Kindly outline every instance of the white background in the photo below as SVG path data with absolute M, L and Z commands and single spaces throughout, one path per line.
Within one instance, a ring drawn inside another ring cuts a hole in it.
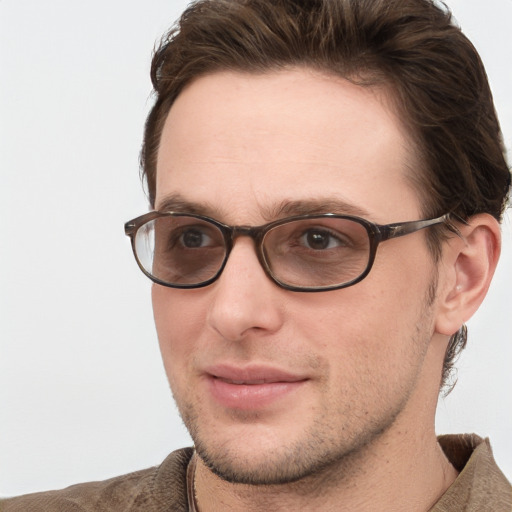
M 150 103 L 149 62 L 154 43 L 185 7 L 184 1 L 58 0 L 0 0 L 0 477 L 0 496 L 65 486 L 80 481 L 102 479 L 159 463 L 169 451 L 191 443 L 174 408 L 159 356 L 150 305 L 150 284 L 136 267 L 122 223 L 148 209 L 138 176 L 138 156 L 144 119 Z M 505 222 L 503 257 L 487 301 L 470 324 L 470 344 L 460 362 L 459 382 L 453 393 L 439 404 L 438 432 L 474 432 L 491 437 L 497 460 L 508 477 L 512 479 L 512 327 L 512 223 L 510 215 Z M 512 30 L 512 0 L 448 0 L 460 24 L 478 48 L 486 64 L 509 152 L 512 138 Z

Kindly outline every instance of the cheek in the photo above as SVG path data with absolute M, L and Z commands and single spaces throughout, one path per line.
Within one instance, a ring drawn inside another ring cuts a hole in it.
M 321 401 L 324 405 L 324 410 L 331 411 L 341 421 L 355 425 L 362 417 L 369 421 L 389 412 L 395 405 L 404 401 L 414 387 L 423 362 L 428 344 L 428 328 L 418 326 L 422 315 L 414 313 L 415 317 L 413 322 L 407 322 L 402 315 L 391 315 L 392 308 L 386 310 L 382 305 L 380 310 L 375 306 L 379 301 L 368 300 L 364 303 L 353 300 L 344 308 L 340 308 L 337 316 L 323 317 L 320 313 L 316 315 L 317 328 L 313 330 L 307 321 L 297 327 L 309 341 L 314 340 L 316 353 L 320 354 L 321 360 L 327 367 Z
M 160 349 L 167 375 L 172 386 L 174 380 L 185 372 L 191 361 L 195 343 L 200 337 L 200 333 L 204 326 L 204 314 L 201 313 L 200 302 L 190 297 L 194 292 L 189 291 L 185 293 L 169 288 L 154 284 L 152 290 L 153 311 Z
M 299 309 L 294 312 L 296 335 L 314 342 L 316 351 L 323 356 L 333 370 L 344 382 L 357 382 L 364 379 L 373 383 L 399 381 L 402 374 L 418 364 L 429 341 L 430 322 L 425 299 L 429 284 L 429 271 L 406 271 L 389 268 L 384 272 L 376 265 L 375 272 L 353 287 L 314 296 L 308 296 Z

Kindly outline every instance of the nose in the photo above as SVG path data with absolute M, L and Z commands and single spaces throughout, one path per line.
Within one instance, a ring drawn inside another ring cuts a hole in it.
M 281 327 L 283 320 L 283 314 L 281 300 L 284 290 L 280 289 L 266 274 L 260 264 L 254 248 L 254 242 L 248 237 L 241 237 L 236 240 L 225 267 L 221 275 L 216 282 L 211 285 L 213 297 L 208 313 L 207 320 L 211 327 L 227 341 L 239 341 L 250 335 L 260 336 L 276 332 Z

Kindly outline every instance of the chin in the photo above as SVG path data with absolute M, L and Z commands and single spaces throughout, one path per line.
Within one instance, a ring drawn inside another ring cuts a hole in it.
M 223 480 L 231 483 L 262 486 L 289 484 L 305 480 L 314 480 L 330 478 L 343 479 L 345 475 L 351 478 L 359 467 L 367 447 L 372 441 L 379 437 L 383 430 L 382 426 L 371 428 L 345 439 L 340 436 L 340 430 L 334 432 L 325 425 L 310 426 L 294 432 L 276 427 L 249 425 L 228 434 L 227 429 L 220 434 L 209 429 L 206 436 L 187 420 L 187 425 L 194 441 L 196 452 L 206 467 Z
M 231 449 L 221 454 L 218 449 L 209 450 L 200 443 L 196 443 L 196 452 L 206 466 L 215 474 L 222 479 L 231 483 L 251 485 L 279 485 L 293 483 L 311 476 L 322 473 L 333 464 L 332 458 L 325 454 L 316 453 L 316 458 L 304 453 L 300 446 L 282 447 L 278 450 L 261 450 L 256 454 L 247 454 L 246 450 L 241 453 L 233 453 Z

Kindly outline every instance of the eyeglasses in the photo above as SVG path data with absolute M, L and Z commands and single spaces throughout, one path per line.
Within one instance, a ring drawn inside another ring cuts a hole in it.
M 156 283 L 173 288 L 197 288 L 209 285 L 219 277 L 226 264 L 236 238 L 243 236 L 251 237 L 254 241 L 259 262 L 270 279 L 284 289 L 303 292 L 314 292 L 338 289 L 354 285 L 368 275 L 373 265 L 378 245 L 387 240 L 410 234 L 428 227 L 448 222 L 449 214 L 431 219 L 381 225 L 357 217 L 334 214 L 305 215 L 285 218 L 260 226 L 229 226 L 206 216 L 185 213 L 153 211 L 125 223 L 125 232 L 130 238 L 136 260 L 143 273 Z

